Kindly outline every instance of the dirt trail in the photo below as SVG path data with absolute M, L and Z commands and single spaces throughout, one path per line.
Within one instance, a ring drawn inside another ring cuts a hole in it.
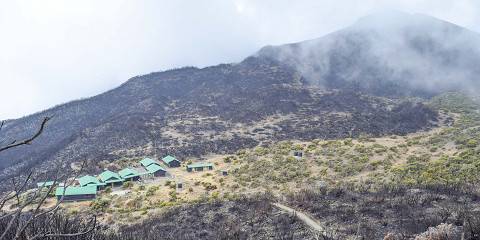
M 298 211 L 288 206 L 284 205 L 280 203 L 273 203 L 273 205 L 280 209 L 289 213 L 295 214 L 296 217 L 310 227 L 315 230 L 321 233 L 325 232 L 324 231 L 324 229 L 317 221 L 306 214 L 300 211 Z

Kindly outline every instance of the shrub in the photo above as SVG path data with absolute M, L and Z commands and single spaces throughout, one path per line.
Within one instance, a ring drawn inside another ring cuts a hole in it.
M 349 138 L 350 139 L 345 139 L 343 142 L 344 145 L 347 146 L 353 146 L 354 144 L 353 145 L 353 140 Z
M 123 182 L 122 187 L 126 189 L 131 188 L 133 185 L 134 184 L 130 181 L 126 181 L 128 182 Z
M 263 147 L 258 147 L 255 149 L 255 153 L 260 156 L 264 156 L 264 155 L 268 154 L 268 149 Z
M 296 161 L 296 158 L 292 156 L 289 156 L 288 158 L 287 156 L 287 160 L 291 162 L 294 161 Z
M 150 196 L 154 195 L 154 194 L 159 188 L 159 186 L 151 186 L 147 191 L 146 196 Z
M 206 191 L 211 191 L 217 189 L 217 186 L 212 184 L 213 183 L 206 182 L 202 182 L 202 186 L 204 187 Z
M 455 227 L 451 224 L 447 224 L 443 223 L 435 227 L 431 227 L 425 232 L 416 236 L 414 240 L 453 240 L 460 239 L 460 231 Z
M 233 161 L 234 157 L 232 156 L 226 156 L 228 157 L 224 157 L 223 160 L 225 163 L 231 163 Z
M 212 200 L 217 200 L 219 197 L 219 192 L 212 192 L 211 197 Z
M 100 198 L 95 200 L 90 203 L 90 207 L 93 208 L 91 209 L 97 212 L 105 212 L 105 211 L 110 205 L 111 201 L 107 199 L 102 199 Z
M 468 148 L 469 147 L 472 148 L 477 146 L 478 145 L 478 141 L 474 139 L 469 139 L 471 140 L 468 140 L 466 144 Z
M 141 208 L 143 200 L 142 197 L 139 196 L 134 199 L 127 200 L 125 204 L 128 209 L 137 209 Z
M 300 144 L 296 144 L 293 148 L 292 150 L 300 151 L 303 150 L 303 146 Z
M 173 190 L 169 192 L 170 202 L 174 202 L 177 201 L 177 194 L 175 190 Z

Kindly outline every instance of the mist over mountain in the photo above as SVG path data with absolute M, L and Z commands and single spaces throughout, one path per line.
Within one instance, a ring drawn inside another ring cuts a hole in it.
M 354 25 L 320 38 L 281 46 L 269 46 L 259 50 L 257 57 L 275 59 L 294 67 L 302 73 L 309 83 L 327 88 L 348 88 L 382 96 L 423 96 L 427 97 L 444 91 L 455 90 L 476 91 L 479 86 L 478 75 L 480 70 L 476 66 L 480 61 L 480 35 L 476 33 L 453 24 L 429 16 L 418 14 L 410 14 L 394 11 L 385 11 L 361 18 Z
M 98 162 L 145 156 L 160 156 L 172 153 L 180 158 L 201 156 L 212 153 L 225 153 L 278 140 L 354 137 L 364 134 L 379 136 L 387 134 L 404 134 L 435 126 L 440 120 L 438 113 L 419 102 L 404 97 L 429 97 L 445 91 L 477 89 L 478 64 L 480 60 L 478 34 L 449 23 L 423 15 L 388 12 L 365 17 L 349 27 L 320 38 L 281 46 L 268 46 L 239 63 L 225 64 L 204 68 L 188 67 L 134 77 L 119 87 L 97 96 L 64 104 L 36 114 L 7 122 L 0 135 L 6 142 L 28 136 L 35 131 L 43 116 L 54 116 L 45 132 L 33 145 L 21 147 L 0 156 L 1 177 L 5 178 L 31 168 L 47 170 L 55 164 L 68 166 L 72 163 L 85 160 L 89 161 L 89 171 L 99 171 Z

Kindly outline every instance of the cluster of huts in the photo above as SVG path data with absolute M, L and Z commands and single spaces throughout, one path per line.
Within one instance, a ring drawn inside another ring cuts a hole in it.
M 97 192 L 108 187 L 122 186 L 124 182 L 133 181 L 138 181 L 141 179 L 147 179 L 157 177 L 162 177 L 166 176 L 167 172 L 158 162 L 150 158 L 145 158 L 140 161 L 140 164 L 144 169 L 139 171 L 133 168 L 125 168 L 117 172 L 106 170 L 97 176 L 86 175 L 76 179 L 74 186 L 63 186 L 63 184 L 58 184 L 55 191 L 56 198 L 60 200 L 63 196 L 63 201 L 90 200 L 96 198 Z M 178 167 L 182 164 L 179 160 L 172 156 L 168 155 L 162 159 L 163 164 L 169 167 Z M 45 182 L 41 182 L 37 183 L 37 188 L 50 187 L 55 184 L 52 180 Z
M 150 158 L 145 158 L 138 162 L 142 165 L 142 170 L 137 170 L 134 168 L 125 168 L 117 172 L 106 170 L 101 173 L 97 176 L 86 175 L 75 180 L 75 185 L 66 187 L 61 183 L 56 186 L 55 195 L 60 200 L 63 196 L 63 201 L 74 201 L 95 199 L 98 191 L 104 190 L 107 187 L 123 186 L 124 182 L 134 181 L 138 181 L 142 179 L 151 179 L 157 177 L 164 177 L 168 174 L 164 167 L 158 162 Z M 189 164 L 185 167 L 187 172 L 197 172 L 207 170 L 213 170 L 213 164 L 206 162 L 198 162 L 196 163 Z M 164 166 L 171 168 L 180 167 L 181 163 L 179 160 L 172 156 L 169 155 L 161 159 Z M 50 187 L 56 183 L 53 181 L 36 183 L 38 188 L 43 188 Z M 221 173 L 227 175 L 225 171 Z

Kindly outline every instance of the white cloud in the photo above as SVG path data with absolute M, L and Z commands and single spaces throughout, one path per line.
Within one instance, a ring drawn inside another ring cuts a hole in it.
M 448 1 L 444 0 L 391 1 L 367 0 L 363 1 L 347 0 L 328 1 L 302 0 L 295 1 L 279 0 L 256 1 L 252 0 L 171 1 L 139 0 L 134 1 L 122 0 L 41 0 L 0 0 L 0 119 L 17 117 L 47 108 L 60 103 L 97 94 L 116 86 L 133 76 L 185 65 L 205 66 L 225 62 L 237 62 L 265 45 L 292 42 L 318 37 L 353 23 L 357 18 L 377 9 L 390 8 L 432 15 L 480 31 L 480 2 L 475 0 Z

